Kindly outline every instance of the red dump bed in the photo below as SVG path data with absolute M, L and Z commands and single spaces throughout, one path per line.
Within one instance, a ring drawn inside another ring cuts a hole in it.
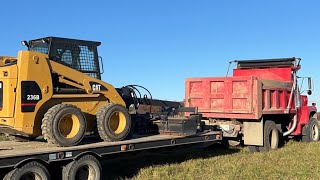
M 260 119 L 263 114 L 284 114 L 288 104 L 292 87 L 292 83 L 282 79 L 282 81 L 266 80 L 262 80 L 255 76 L 236 76 L 232 77 L 221 77 L 199 78 L 191 78 L 186 80 L 186 92 L 185 103 L 186 107 L 198 107 L 200 113 L 202 113 L 204 117 L 211 118 L 221 118 L 252 119 Z M 240 72 L 234 72 L 235 75 Z

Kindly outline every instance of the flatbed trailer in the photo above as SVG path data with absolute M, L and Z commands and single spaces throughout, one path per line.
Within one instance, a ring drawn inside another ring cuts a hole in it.
M 61 175 L 62 179 L 79 179 L 79 175 L 83 175 L 82 179 L 100 179 L 102 174 L 101 166 L 99 162 L 104 159 L 108 155 L 118 154 L 119 155 L 137 151 L 147 150 L 194 144 L 218 142 L 222 140 L 222 131 L 208 131 L 192 136 L 166 135 L 155 135 L 136 138 L 129 140 L 117 142 L 101 142 L 93 143 L 70 147 L 57 147 L 44 142 L 37 141 L 27 142 L 20 142 L 6 141 L 0 142 L 0 178 L 9 179 L 13 179 L 24 173 L 33 179 L 46 179 L 46 175 L 50 179 L 56 179 L 57 176 L 53 177 L 51 173 L 56 171 L 58 166 L 62 170 Z M 69 170 L 73 168 L 73 172 Z

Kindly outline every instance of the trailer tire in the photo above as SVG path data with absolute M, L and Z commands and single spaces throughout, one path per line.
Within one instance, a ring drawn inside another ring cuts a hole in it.
M 50 108 L 44 116 L 41 127 L 43 136 L 49 143 L 64 147 L 73 146 L 77 145 L 83 138 L 85 134 L 86 128 L 86 122 L 85 117 L 79 108 L 75 106 L 68 104 L 59 104 Z
M 94 156 L 90 155 L 86 155 L 77 160 L 75 160 L 71 162 L 67 165 L 63 167 L 62 174 L 62 179 L 65 180 L 77 180 L 79 179 L 100 180 L 102 175 L 101 173 L 102 169 L 100 164 L 99 162 Z
M 117 104 L 108 104 L 106 105 L 101 107 L 98 111 L 96 117 L 97 115 L 97 122 L 98 132 L 101 138 L 105 141 L 120 141 L 126 139 L 129 135 L 131 131 L 131 128 L 132 124 L 130 115 L 128 111 L 124 106 Z
M 41 164 L 37 162 L 33 161 L 34 162 L 30 162 L 19 168 L 16 168 L 10 172 L 5 176 L 3 180 L 13 180 L 28 179 L 28 178 L 40 180 L 51 180 L 49 172 L 46 167 Z
M 306 135 L 302 135 L 302 142 L 318 142 L 320 140 L 319 125 L 316 119 L 315 118 L 311 118 L 307 126 L 305 126 L 307 133 Z
M 280 142 L 279 135 L 279 130 L 278 130 L 274 121 L 266 120 L 264 126 L 264 131 L 263 138 L 264 142 L 262 147 L 258 147 L 260 152 L 263 151 L 267 151 L 274 150 L 278 149 L 279 145 L 279 140 Z

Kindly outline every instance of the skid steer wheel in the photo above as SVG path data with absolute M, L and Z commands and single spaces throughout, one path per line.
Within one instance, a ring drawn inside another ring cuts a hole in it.
M 262 147 L 258 147 L 259 149 L 259 151 L 263 151 L 276 150 L 279 146 L 279 131 L 276 126 L 275 122 L 268 120 L 266 120 L 264 126 L 264 132 L 263 136 L 264 144 Z
M 319 129 L 319 125 L 316 119 L 315 118 L 311 118 L 307 126 L 303 127 L 306 128 L 306 135 L 303 135 L 302 137 L 302 141 L 305 142 L 318 142 L 320 139 Z
M 106 141 L 119 141 L 125 139 L 129 135 L 131 127 L 131 118 L 129 113 L 127 109 L 121 105 L 115 104 L 107 104 L 109 105 L 102 106 L 97 113 L 97 122 L 98 132 L 101 138 L 102 139 Z
M 45 180 L 50 180 L 50 175 L 46 167 L 41 164 L 37 162 L 30 162 L 19 168 L 16 168 L 7 174 L 4 178 L 4 180 Z
M 63 174 L 62 172 L 63 180 L 100 180 L 101 178 L 101 166 L 99 162 L 94 156 L 90 155 L 86 155 L 79 159 L 71 162 L 63 168 Z
M 45 139 L 50 143 L 55 144 L 59 146 L 72 146 L 76 145 L 81 141 L 84 136 L 86 128 L 86 121 L 84 116 L 80 109 L 72 105 L 66 104 L 58 104 L 49 109 L 45 115 L 42 121 L 42 133 Z

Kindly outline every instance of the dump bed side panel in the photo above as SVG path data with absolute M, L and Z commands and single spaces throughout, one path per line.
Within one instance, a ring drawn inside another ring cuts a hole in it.
M 277 81 L 269 80 L 260 80 L 262 84 L 262 113 L 265 114 L 284 114 L 288 106 L 290 99 L 292 88 L 292 83 L 290 82 Z M 292 102 L 290 107 L 292 111 L 294 111 L 294 99 L 292 99 Z M 293 112 L 290 113 L 296 113 L 294 112 Z
M 262 80 L 251 76 L 238 76 L 240 77 L 205 78 L 192 78 L 186 80 L 186 94 L 185 101 L 186 107 L 199 107 L 199 112 L 203 114 L 203 117 L 212 118 L 226 118 L 247 119 L 247 120 L 251 119 L 255 120 L 260 119 L 263 114 L 285 114 L 287 109 L 290 97 L 292 85 L 291 82 L 268 80 Z M 292 99 L 291 111 L 293 111 L 294 104 Z
M 265 79 L 277 81 L 286 82 L 292 82 L 292 68 L 290 67 L 274 67 L 276 68 L 272 68 L 254 69 L 234 69 L 233 71 L 233 75 L 234 77 L 243 76 L 253 76 L 258 78 L 259 79 Z
M 259 119 L 261 116 L 262 103 L 260 99 L 261 99 L 261 82 L 256 79 L 256 78 L 248 76 L 249 77 L 236 77 L 214 78 L 192 78 L 186 80 L 186 103 L 185 101 L 187 107 L 198 107 L 200 113 L 203 113 L 204 117 L 221 118 L 228 118 L 251 119 Z

